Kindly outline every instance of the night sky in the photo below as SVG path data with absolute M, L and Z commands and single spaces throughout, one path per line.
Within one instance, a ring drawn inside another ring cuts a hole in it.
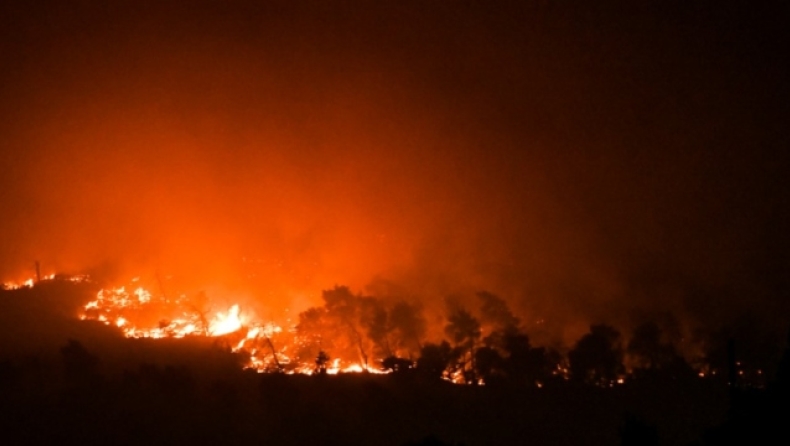
M 0 5 L 0 280 L 31 277 L 36 259 L 46 271 L 99 273 L 118 280 L 143 275 L 172 277 L 185 287 L 235 290 L 264 306 L 302 308 L 319 300 L 321 290 L 341 283 L 360 291 L 399 288 L 431 305 L 450 295 L 485 289 L 507 298 L 525 320 L 544 318 L 555 331 L 578 337 L 590 322 L 633 323 L 642 316 L 670 313 L 687 323 L 715 326 L 748 314 L 779 331 L 788 329 L 788 195 L 786 189 L 788 126 L 788 5 L 781 1 L 735 6 L 714 2 L 395 1 L 385 2 L 15 1 Z

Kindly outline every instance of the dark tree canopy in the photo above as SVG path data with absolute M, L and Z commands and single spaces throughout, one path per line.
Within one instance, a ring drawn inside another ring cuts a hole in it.
M 448 318 L 448 323 L 445 328 L 445 333 L 455 345 L 469 348 L 473 347 L 481 336 L 481 329 L 480 324 L 474 316 L 463 308 L 459 308 L 450 314 Z
M 652 321 L 641 324 L 635 328 L 626 350 L 629 355 L 634 367 L 634 374 L 640 376 L 649 376 L 667 379 L 688 378 L 695 374 L 685 359 L 676 349 L 656 323 Z
M 544 347 L 540 347 L 536 348 L 531 346 L 528 335 L 521 333 L 512 333 L 507 335 L 503 338 L 506 355 L 504 366 L 506 373 L 513 382 L 525 384 L 532 384 L 537 381 L 544 381 L 550 378 L 553 366 L 548 353 Z
M 485 324 L 492 326 L 492 331 L 509 332 L 516 332 L 520 323 L 519 318 L 515 317 L 504 300 L 491 293 L 483 291 L 476 294 L 481 302 L 481 321 Z
M 574 380 L 603 385 L 609 384 L 624 372 L 623 359 L 623 353 L 620 343 L 620 333 L 612 327 L 604 324 L 590 326 L 590 332 L 582 337 L 568 354 L 571 376 Z
M 442 341 L 440 344 L 426 343 L 421 350 L 419 359 L 417 360 L 416 369 L 420 376 L 430 380 L 437 380 L 443 377 L 444 373 L 455 359 L 455 355 L 451 346 L 446 341 Z

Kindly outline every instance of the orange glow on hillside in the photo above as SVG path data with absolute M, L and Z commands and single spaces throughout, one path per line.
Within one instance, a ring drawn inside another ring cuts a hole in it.
M 234 352 L 244 355 L 247 359 L 246 367 L 260 371 L 276 371 L 286 373 L 312 374 L 315 370 L 314 358 L 297 359 L 292 357 L 300 342 L 293 329 L 285 330 L 274 322 L 257 320 L 238 304 L 233 304 L 224 311 L 216 312 L 209 318 L 208 312 L 202 310 L 184 294 L 172 299 L 156 294 L 141 286 L 132 289 L 122 286 L 115 288 L 101 289 L 93 300 L 84 305 L 80 319 L 96 321 L 119 328 L 128 338 L 181 338 L 189 336 L 203 336 L 215 338 Z M 373 373 L 386 373 L 375 367 L 365 367 L 352 360 L 334 358 L 325 373 L 331 374 L 361 372 L 366 370 Z

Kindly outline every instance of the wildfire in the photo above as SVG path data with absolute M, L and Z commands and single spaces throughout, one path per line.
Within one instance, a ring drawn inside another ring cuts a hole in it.
M 238 304 L 231 306 L 227 312 L 218 312 L 211 320 L 207 320 L 204 313 L 190 304 L 186 295 L 182 295 L 175 299 L 170 299 L 163 297 L 154 297 L 150 291 L 140 286 L 129 292 L 125 286 L 98 291 L 96 298 L 84 305 L 81 320 L 96 320 L 121 328 L 127 337 L 142 338 L 157 338 L 170 337 L 179 338 L 191 335 L 222 336 L 242 330 L 243 324 Z M 155 325 L 146 325 L 145 321 L 156 321 Z
M 133 278 L 127 286 L 100 289 L 93 299 L 83 305 L 79 315 L 80 320 L 96 321 L 115 328 L 129 338 L 182 338 L 190 336 L 216 339 L 216 344 L 237 354 L 246 361 L 245 368 L 266 372 L 293 374 L 386 373 L 416 368 L 420 374 L 440 372 L 433 377 L 459 384 L 485 385 L 488 378 L 507 376 L 509 369 L 501 365 L 520 358 L 525 354 L 538 354 L 543 362 L 535 386 L 540 388 L 549 380 L 570 380 L 572 376 L 567 359 L 550 360 L 543 348 L 530 348 L 526 335 L 514 335 L 512 340 L 525 343 L 521 348 L 502 354 L 488 346 L 478 349 L 499 361 L 488 361 L 495 366 L 481 371 L 473 361 L 475 350 L 457 339 L 454 347 L 445 340 L 440 344 L 421 344 L 420 335 L 424 322 L 417 306 L 406 303 L 386 304 L 376 298 L 353 294 L 345 286 L 323 291 L 324 306 L 311 308 L 299 314 L 299 324 L 286 329 L 274 322 L 256 319 L 254 312 L 236 303 L 220 307 L 203 292 L 192 295 L 168 295 L 153 292 L 141 285 L 140 278 Z M 89 282 L 89 277 L 49 274 L 40 278 L 1 284 L 4 290 L 28 289 L 52 281 Z M 634 374 L 630 370 L 623 374 L 599 379 L 593 383 L 607 388 L 625 384 Z M 416 345 L 422 360 L 424 352 L 433 361 L 444 361 L 443 368 L 419 368 L 419 362 L 411 359 Z M 762 369 L 746 371 L 739 362 L 738 378 L 755 381 L 754 375 L 762 378 Z M 699 378 L 714 377 L 717 370 L 704 367 L 697 370 Z M 451 318 L 446 329 L 462 327 Z M 477 332 L 471 331 L 464 336 L 482 336 L 478 326 Z M 512 360 L 514 354 L 523 355 Z
M 81 282 L 88 282 L 90 278 L 86 275 L 62 275 L 51 273 L 52 274 L 45 275 L 40 278 L 40 282 L 57 281 L 66 281 L 78 283 Z M 35 278 L 28 278 L 20 282 L 12 281 L 2 283 L 1 287 L 5 290 L 16 290 L 26 288 L 33 288 L 37 282 Z
M 233 304 L 224 311 L 215 312 L 209 319 L 209 312 L 197 307 L 187 295 L 183 294 L 173 299 L 158 295 L 143 287 L 138 285 L 139 280 L 132 279 L 133 287 L 124 286 L 99 290 L 95 299 L 85 304 L 79 317 L 83 320 L 94 320 L 119 328 L 128 338 L 181 338 L 189 336 L 201 336 L 217 338 L 228 344 L 233 352 L 244 354 L 248 359 L 245 367 L 261 372 L 274 371 L 292 374 L 313 374 L 316 368 L 313 357 L 303 362 L 294 361 L 290 352 L 297 349 L 299 342 L 293 330 L 285 330 L 275 323 L 255 320 L 251 314 L 243 312 L 239 304 Z M 368 371 L 376 373 L 385 373 L 377 369 L 366 368 L 357 363 L 347 363 L 336 357 L 326 368 L 326 374 L 349 373 Z
M 2 284 L 3 289 L 8 290 L 15 290 L 23 288 L 33 288 L 35 281 L 31 278 L 30 278 L 20 283 L 18 282 L 6 282 Z
M 233 305 L 230 309 L 227 314 L 218 313 L 210 325 L 208 332 L 213 336 L 219 336 L 238 331 L 242 328 L 242 322 L 239 316 L 239 305 Z

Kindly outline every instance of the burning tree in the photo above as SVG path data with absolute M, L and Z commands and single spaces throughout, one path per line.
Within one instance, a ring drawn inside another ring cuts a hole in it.
M 325 305 L 308 309 L 300 314 L 300 321 L 296 328 L 300 344 L 299 358 L 315 357 L 319 350 L 330 351 L 337 358 L 349 359 L 354 358 L 362 364 L 363 369 L 369 370 L 371 358 L 379 358 L 411 356 L 418 351 L 421 339 L 425 332 L 425 322 L 419 307 L 403 302 L 398 302 L 389 308 L 378 298 L 353 294 L 348 287 L 337 286 L 322 293 Z
M 337 286 L 330 290 L 326 290 L 321 294 L 324 301 L 324 307 L 311 308 L 301 313 L 299 323 L 296 328 L 301 341 L 300 357 L 312 356 L 316 357 L 321 350 L 330 350 L 336 356 L 347 358 L 358 357 L 366 370 L 368 366 L 370 348 L 372 343 L 366 335 L 366 323 L 371 312 L 369 299 L 352 294 L 348 287 Z
M 419 353 L 421 341 L 425 336 L 426 332 L 426 322 L 420 306 L 401 301 L 395 304 L 390 310 L 388 320 L 390 336 L 394 339 L 391 344 L 394 350 L 393 354 L 403 357 L 411 357 L 415 356 Z
M 571 377 L 576 380 L 601 385 L 608 385 L 615 380 L 624 372 L 623 361 L 623 353 L 620 343 L 620 333 L 609 325 L 602 324 L 590 326 L 590 332 L 582 337 L 568 355 L 570 365 Z
M 428 343 L 422 348 L 416 364 L 416 370 L 419 375 L 429 380 L 438 380 L 444 377 L 446 372 L 457 358 L 456 352 L 447 341 L 443 341 L 439 344 Z
M 457 308 L 448 316 L 448 323 L 445 328 L 445 333 L 454 344 L 457 351 L 458 362 L 456 366 L 456 371 L 461 373 L 464 381 L 468 383 L 476 383 L 475 349 L 481 335 L 480 323 L 469 312 L 462 308 Z
M 520 320 L 514 316 L 504 300 L 491 293 L 483 291 L 476 294 L 481 303 L 481 323 L 488 325 L 492 335 L 497 334 L 514 333 L 519 331 Z

